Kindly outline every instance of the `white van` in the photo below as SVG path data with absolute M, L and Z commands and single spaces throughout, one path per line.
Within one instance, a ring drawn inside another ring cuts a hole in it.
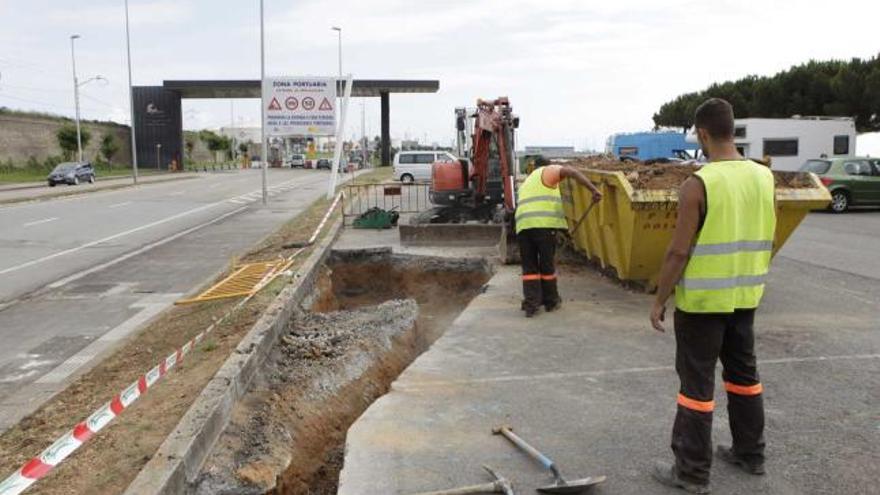
M 393 163 L 393 173 L 395 179 L 405 183 L 411 183 L 417 181 L 430 181 L 432 174 L 432 163 L 439 161 L 454 161 L 457 159 L 451 154 L 444 151 L 401 151 L 396 154 Z

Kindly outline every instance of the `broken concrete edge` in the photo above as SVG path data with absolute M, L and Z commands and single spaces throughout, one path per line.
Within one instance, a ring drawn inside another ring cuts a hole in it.
M 330 248 L 341 233 L 341 220 L 336 220 L 328 233 L 319 243 L 299 271 L 302 275 L 291 283 L 279 294 L 245 336 L 203 390 L 175 428 L 125 491 L 124 495 L 169 494 L 186 494 L 188 483 L 196 478 L 205 460 L 228 422 L 235 403 L 244 395 L 252 379 L 282 333 L 297 306 L 308 296 L 315 284 L 322 264 L 330 252 Z

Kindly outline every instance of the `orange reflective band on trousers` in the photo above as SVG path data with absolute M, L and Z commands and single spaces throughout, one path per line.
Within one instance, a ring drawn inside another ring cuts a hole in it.
M 555 273 L 553 274 L 545 275 L 541 275 L 541 280 L 550 281 L 558 279 Z
M 753 396 L 760 395 L 763 391 L 763 387 L 761 383 L 756 384 L 747 386 L 743 385 L 739 385 L 729 382 L 724 382 L 726 391 L 737 395 L 748 396 Z
M 522 280 L 525 281 L 540 281 L 542 277 L 540 274 L 528 274 L 522 276 Z
M 710 401 L 700 401 L 689 398 L 680 393 L 678 395 L 677 403 L 685 408 L 700 412 L 713 412 L 715 404 L 714 400 Z

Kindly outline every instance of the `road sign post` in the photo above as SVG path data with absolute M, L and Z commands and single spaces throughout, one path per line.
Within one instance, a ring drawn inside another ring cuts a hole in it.
M 334 196 L 339 169 L 343 145 L 345 124 L 347 115 L 348 105 L 352 89 L 352 76 L 350 73 L 345 80 L 345 87 L 340 116 L 340 120 L 336 134 L 336 144 L 334 150 L 334 159 L 332 168 L 332 172 L 328 188 L 327 198 L 330 199 Z

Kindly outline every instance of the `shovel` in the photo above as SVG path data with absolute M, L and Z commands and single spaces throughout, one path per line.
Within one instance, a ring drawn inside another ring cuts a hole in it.
M 546 469 L 550 470 L 555 479 L 553 484 L 537 488 L 537 492 L 556 494 L 569 494 L 580 493 L 593 486 L 605 482 L 606 476 L 587 477 L 586 478 L 568 481 L 564 479 L 555 462 L 536 449 L 512 432 L 510 426 L 501 426 L 493 429 L 493 434 L 501 434 L 517 447 L 542 464 Z
M 568 232 L 572 237 L 576 233 L 581 224 L 585 219 L 593 208 L 598 202 L 598 201 L 593 200 L 590 205 L 587 209 L 578 220 L 575 224 L 573 228 Z

